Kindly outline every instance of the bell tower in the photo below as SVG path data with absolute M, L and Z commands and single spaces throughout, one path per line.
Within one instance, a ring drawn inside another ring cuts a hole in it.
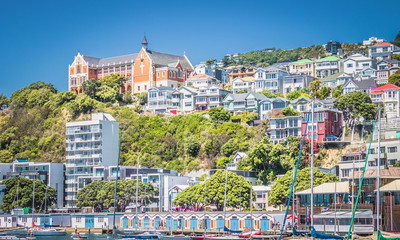
M 144 37 L 141 44 L 142 44 L 142 49 L 143 47 L 146 51 L 148 47 L 148 42 L 145 34 Z

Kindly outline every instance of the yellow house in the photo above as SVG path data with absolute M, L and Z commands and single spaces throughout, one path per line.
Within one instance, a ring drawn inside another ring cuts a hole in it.
M 302 74 L 311 76 L 315 77 L 315 70 L 314 61 L 307 59 L 302 59 L 295 62 L 293 62 L 289 64 L 289 72 L 292 74 Z

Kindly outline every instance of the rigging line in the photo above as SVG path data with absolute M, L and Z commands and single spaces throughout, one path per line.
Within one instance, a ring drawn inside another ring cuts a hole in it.
M 370 139 L 364 164 L 364 169 L 363 169 L 361 177 L 359 181 L 359 185 L 355 202 L 353 197 L 352 201 L 354 201 L 354 205 L 354 206 L 352 210 L 352 217 L 350 223 L 350 224 L 346 238 L 346 240 L 349 240 L 351 233 L 352 228 L 354 224 L 355 216 L 355 212 L 358 206 L 359 198 L 361 193 L 364 177 L 364 176 L 367 166 L 369 156 L 373 138 L 374 138 L 374 136 L 376 124 L 377 121 L 375 120 L 373 124 L 372 133 Z M 352 181 L 354 182 L 355 179 L 353 177 Z M 377 150 L 380 151 L 380 150 L 381 149 Z
M 294 190 L 297 173 L 301 159 L 302 155 L 303 148 L 305 143 L 305 137 L 307 136 L 307 132 L 309 120 L 309 118 L 311 114 L 311 110 L 310 109 L 307 115 L 305 128 L 304 133 L 304 135 L 303 133 L 301 142 L 300 146 L 300 149 L 296 163 L 293 173 L 293 177 L 289 195 L 286 206 L 285 215 L 283 221 L 282 226 L 280 230 L 280 235 L 278 239 L 278 240 L 282 240 L 284 228 L 286 223 L 286 219 L 288 214 L 289 207 L 292 197 Z

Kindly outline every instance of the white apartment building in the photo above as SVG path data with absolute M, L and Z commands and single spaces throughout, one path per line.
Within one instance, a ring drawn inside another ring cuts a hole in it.
M 315 61 L 315 67 L 316 75 L 317 77 L 324 78 L 337 73 L 340 72 L 341 68 L 341 59 L 335 56 L 327 56 L 329 57 L 322 58 L 318 60 Z
M 364 46 L 368 46 L 384 42 L 386 41 L 384 39 L 380 39 L 376 37 L 371 37 L 367 40 L 364 40 L 363 43 Z
M 57 193 L 57 202 L 55 207 L 60 208 L 64 207 L 64 163 L 36 162 L 30 162 L 25 159 L 17 159 L 11 163 L 1 163 L 0 166 L 1 175 L 2 175 L 1 179 L 7 179 L 15 177 L 24 177 L 33 180 L 41 180 L 46 185 L 55 189 Z M 53 206 L 47 206 L 49 208 Z
M 118 161 L 119 149 L 119 141 L 118 137 L 119 131 L 119 124 L 110 114 L 104 113 L 92 113 L 91 120 L 70 122 L 66 123 L 67 146 L 66 151 L 67 155 L 66 170 L 65 174 L 66 178 L 65 183 L 65 207 L 75 207 L 76 203 L 77 192 L 92 181 L 93 171 L 94 167 L 101 166 L 109 166 L 116 165 Z

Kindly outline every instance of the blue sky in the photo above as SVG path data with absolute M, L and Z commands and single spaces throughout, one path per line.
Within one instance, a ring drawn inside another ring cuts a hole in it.
M 221 1 L 213 0 L 191 1 L 187 0 L 163 1 L 154 0 L 150 1 L 102 1 L 61 0 L 37 1 L 2 0 L 0 15 L 0 52 L 1 86 L 0 93 L 10 96 L 12 92 L 38 80 L 52 83 L 60 91 L 67 91 L 68 66 L 78 51 L 85 55 L 100 57 L 108 57 L 134 53 L 140 51 L 140 43 L 145 32 L 149 41 L 149 48 L 158 51 L 182 55 L 185 50 L 193 65 L 210 58 L 220 59 L 227 53 L 239 53 L 271 47 L 286 49 L 325 43 L 330 40 L 345 42 L 359 42 L 371 36 L 392 40 L 400 29 L 398 13 L 400 1 L 392 0 L 372 1 L 368 0 L 360 1 L 339 0 L 333 1 L 316 0 L 300 1 L 260 1 Z

